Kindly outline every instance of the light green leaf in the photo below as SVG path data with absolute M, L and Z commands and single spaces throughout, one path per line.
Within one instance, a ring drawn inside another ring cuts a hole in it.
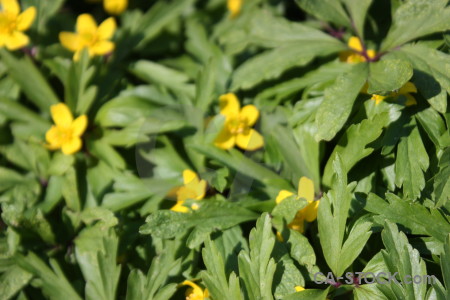
M 206 271 L 202 271 L 201 275 L 209 292 L 214 299 L 221 300 L 235 299 L 238 300 L 244 299 L 241 293 L 239 281 L 237 279 L 236 275 L 233 271 L 227 281 L 225 270 L 225 266 L 223 258 L 216 246 L 208 237 L 205 241 L 205 247 L 202 252 L 202 257 L 206 267 Z
M 383 42 L 380 51 L 385 51 L 402 45 L 407 42 L 426 35 L 450 29 L 450 7 L 446 7 L 448 1 L 444 0 L 410 0 L 403 3 L 395 12 L 393 16 L 393 24 L 390 29 L 387 36 Z
M 354 65 L 350 71 L 339 76 L 333 85 L 325 90 L 324 100 L 318 110 L 316 118 L 316 124 L 318 131 L 315 137 L 318 140 L 331 140 L 344 125 L 351 113 L 355 101 L 367 78 L 369 67 L 364 63 Z
M 246 296 L 250 299 L 273 300 L 272 283 L 276 267 L 275 261 L 271 256 L 272 251 L 275 242 L 275 238 L 272 232 L 269 214 L 265 213 L 257 221 L 256 226 L 250 233 L 250 254 L 246 251 L 241 251 L 238 258 L 239 260 L 239 273 L 246 291 Z
M 147 217 L 146 224 L 140 227 L 140 234 L 151 234 L 156 237 L 167 239 L 182 235 L 192 228 L 194 228 L 194 231 L 191 244 L 187 243 L 192 249 L 202 243 L 205 238 L 213 231 L 226 229 L 247 221 L 256 219 L 258 215 L 233 203 L 223 201 L 209 200 L 198 201 L 200 208 L 189 213 L 181 213 L 168 210 L 160 210 Z
M 290 253 L 293 258 L 301 265 L 307 266 L 308 270 L 312 270 L 312 268 L 316 263 L 316 256 L 313 248 L 307 238 L 302 234 L 297 231 L 291 230 L 290 229 L 290 233 L 288 241 L 288 245 L 290 248 Z
M 2 273 L 0 277 L 0 300 L 7 300 L 13 298 L 13 296 L 25 287 L 32 278 L 32 274 L 28 272 L 16 265 L 6 270 L 8 271 Z

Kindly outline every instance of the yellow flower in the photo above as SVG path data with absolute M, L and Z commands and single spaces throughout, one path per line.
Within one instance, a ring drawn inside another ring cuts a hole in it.
M 76 24 L 76 29 L 77 33 L 67 32 L 60 32 L 59 37 L 60 41 L 63 46 L 73 52 L 75 52 L 74 57 L 75 61 L 79 60 L 82 50 L 87 49 L 90 57 L 97 55 L 104 55 L 113 51 L 115 47 L 114 43 L 110 41 L 116 30 L 116 21 L 111 17 L 102 22 L 98 27 L 97 24 L 93 17 L 89 14 L 83 14 L 78 16 Z
M 29 44 L 29 37 L 22 32 L 29 29 L 33 22 L 36 16 L 36 7 L 30 7 L 20 14 L 20 6 L 17 0 L 0 0 L 0 2 L 2 9 L 0 12 L 0 47 L 5 47 L 9 50 L 16 50 Z
M 294 219 L 288 226 L 288 227 L 301 233 L 305 232 L 304 231 L 304 221 L 310 222 L 314 221 L 317 217 L 317 213 L 318 207 L 320 201 L 314 201 L 314 182 L 306 177 L 301 177 L 299 181 L 297 199 L 303 198 L 307 200 L 308 204 L 302 209 L 298 211 Z M 286 190 L 281 190 L 278 195 L 276 199 L 276 203 L 278 204 L 290 196 L 295 195 L 291 192 Z
M 397 91 L 391 93 L 385 96 L 381 95 L 373 94 L 371 99 L 375 101 L 377 106 L 380 102 L 389 97 L 395 98 L 401 95 L 405 96 L 406 100 L 405 105 L 408 106 L 416 105 L 417 103 L 416 99 L 410 94 L 413 93 L 417 93 L 417 89 L 415 85 L 411 82 L 407 82 L 406 84 Z
M 80 150 L 82 145 L 81 137 L 87 126 L 87 115 L 82 115 L 74 120 L 72 114 L 66 104 L 62 103 L 51 106 L 51 115 L 55 124 L 46 132 L 46 140 L 48 143 L 47 147 L 52 150 L 61 149 L 63 153 L 67 155 L 72 154 Z
M 299 286 L 295 286 L 296 293 L 297 292 L 303 291 L 306 289 L 303 287 Z
M 243 2 L 243 0 L 227 0 L 227 7 L 230 13 L 230 17 L 233 18 L 234 18 L 239 15 Z
M 214 143 L 218 147 L 224 149 L 231 149 L 236 145 L 245 150 L 255 150 L 261 148 L 264 144 L 263 137 L 255 130 L 251 128 L 256 122 L 259 117 L 259 110 L 253 105 L 246 105 L 241 110 L 239 102 L 235 94 L 230 93 L 223 95 L 219 98 L 220 104 L 220 113 L 225 116 L 225 120 L 224 127 L 218 135 Z
M 128 4 L 128 0 L 103 0 L 103 4 L 105 11 L 112 15 L 119 15 L 124 11 L 127 9 Z M 102 2 L 102 0 L 87 0 L 87 2 L 94 3 Z
M 376 57 L 376 53 L 375 51 L 370 49 L 366 50 L 365 50 L 361 41 L 358 37 L 353 36 L 349 39 L 348 43 L 349 51 L 345 51 L 340 54 L 340 60 L 349 63 L 358 63 L 367 61 L 367 56 L 370 60 Z
M 187 169 L 183 171 L 183 179 L 184 185 L 176 189 L 174 192 L 176 194 L 177 202 L 171 209 L 173 211 L 185 213 L 189 212 L 189 208 L 183 205 L 187 199 L 200 200 L 204 198 L 206 192 L 206 188 L 207 184 L 205 180 L 200 180 L 195 172 Z M 194 204 L 190 207 L 194 210 L 198 209 L 200 207 L 196 204 Z
M 201 300 L 205 299 L 209 297 L 209 293 L 207 289 L 204 290 L 200 287 L 191 281 L 187 280 L 186 280 L 179 285 L 184 286 L 189 286 L 191 287 L 186 290 L 185 296 L 186 294 L 186 300 Z

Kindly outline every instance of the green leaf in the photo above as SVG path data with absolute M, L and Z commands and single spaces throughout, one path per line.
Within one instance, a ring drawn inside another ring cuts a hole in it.
M 433 179 L 433 197 L 436 204 L 436 208 L 446 205 L 450 198 L 450 162 L 449 155 L 445 156 L 445 153 L 450 153 L 449 147 L 446 151 L 442 156 L 439 162 L 439 170 Z
M 419 198 L 422 190 L 425 186 L 425 178 L 423 172 L 427 170 L 429 165 L 429 158 L 421 138 L 417 127 L 413 118 L 411 123 L 412 129 L 408 136 L 401 138 L 398 146 L 396 158 L 395 169 L 396 174 L 395 183 L 398 187 L 403 187 L 403 194 L 413 200 Z
M 276 218 L 281 219 L 285 219 L 286 223 L 290 223 L 294 218 L 297 212 L 303 208 L 307 205 L 307 201 L 301 198 L 302 199 L 297 199 L 295 195 L 294 195 L 285 199 L 281 202 L 276 205 L 272 211 L 271 215 Z M 281 224 L 280 224 L 282 227 L 282 220 L 280 220 Z
M 231 273 L 227 281 L 225 270 L 225 266 L 223 258 L 216 246 L 208 237 L 205 241 L 205 247 L 202 252 L 202 257 L 206 267 L 206 271 L 202 271 L 201 274 L 203 280 L 211 295 L 215 299 L 220 300 L 235 299 L 237 300 L 244 299 L 241 293 L 239 282 L 234 272 Z
M 450 95 L 450 79 L 448 75 L 448 69 L 450 65 L 450 55 L 444 53 L 427 47 L 421 44 L 416 44 L 412 45 L 407 45 L 401 48 L 398 52 L 399 55 L 408 59 L 415 69 L 414 82 L 420 92 L 435 109 L 441 113 L 445 113 L 447 108 L 447 96 L 445 91 Z
M 318 225 L 320 238 L 320 242 L 326 262 L 336 276 L 341 276 L 345 269 L 350 266 L 359 254 L 370 236 L 370 223 L 362 219 L 354 225 L 344 244 L 344 235 L 346 231 L 346 223 L 352 197 L 352 191 L 355 185 L 347 185 L 347 178 L 346 171 L 340 155 L 337 155 L 333 163 L 335 172 L 335 178 L 332 188 L 328 193 L 324 195 L 320 201 L 318 213 Z
M 115 299 L 120 274 L 121 266 L 116 265 L 117 255 L 118 238 L 112 230 L 106 230 L 99 236 L 84 233 L 90 230 L 97 230 L 97 228 L 90 227 L 85 229 L 75 240 L 75 250 L 77 261 L 81 269 L 83 276 L 86 281 L 86 299 L 91 300 L 97 299 L 102 300 L 111 299 Z
M 126 165 L 125 161 L 122 157 L 113 147 L 108 144 L 102 139 L 98 140 L 88 142 L 88 147 L 90 152 L 113 168 L 116 168 L 120 170 L 125 169 Z
M 31 124 L 35 128 L 43 135 L 51 127 L 51 123 L 47 120 L 43 118 L 39 115 L 33 112 L 24 106 L 15 101 L 2 97 L 0 97 L 0 110 L 8 119 L 25 123 Z
M 277 15 L 273 12 L 267 9 L 262 9 L 254 12 L 249 21 L 248 28 L 248 34 L 246 37 L 251 43 L 262 47 L 273 48 L 277 48 L 283 45 L 301 42 L 307 44 L 319 44 L 325 42 L 337 42 L 337 40 L 333 38 L 328 34 L 316 28 L 297 22 L 292 22 L 284 18 Z
M 336 39 L 330 38 L 326 40 L 309 44 L 302 42 L 291 43 L 255 56 L 251 58 L 238 67 L 234 74 L 230 90 L 234 91 L 240 89 L 249 89 L 261 82 L 265 80 L 274 79 L 278 77 L 285 71 L 294 67 L 302 66 L 306 65 L 318 56 L 324 56 L 344 50 L 345 46 Z
M 422 205 L 417 203 L 413 203 L 405 201 L 390 193 L 386 194 L 387 202 L 381 198 L 371 193 L 367 199 L 365 210 L 377 214 L 373 219 L 379 224 L 383 224 L 385 219 L 395 223 L 400 224 L 412 234 L 417 235 L 425 235 L 434 237 L 442 243 L 444 242 L 447 235 L 450 231 L 450 223 L 441 214 L 437 209 L 428 209 Z
M 178 270 L 181 264 L 181 259 L 174 260 L 175 243 L 171 241 L 166 247 L 164 252 L 159 255 L 154 257 L 151 263 L 150 267 L 146 276 L 145 277 L 139 269 L 133 269 L 130 273 L 128 279 L 126 300 L 163 300 L 171 298 L 176 291 L 178 285 L 171 283 L 167 284 L 171 273 Z
M 46 80 L 31 60 L 30 58 L 26 57 L 23 59 L 16 59 L 13 55 L 2 49 L 0 53 L 3 62 L 8 68 L 8 74 L 20 85 L 21 89 L 32 102 L 42 111 L 46 113 L 50 111 L 50 105 L 60 102 L 58 98 Z
M 325 289 L 327 290 L 311 289 L 307 289 L 300 292 L 297 292 L 283 298 L 285 300 L 307 300 L 312 299 L 319 300 L 323 300 L 327 299 L 328 292 L 329 288 Z
M 400 89 L 404 84 L 410 80 L 413 74 L 413 70 L 411 65 L 408 61 L 404 60 L 394 59 L 390 59 L 386 58 L 374 63 L 371 63 L 369 69 L 368 88 L 367 92 L 370 94 L 382 94 L 386 92 L 389 92 Z
M 140 60 L 130 65 L 129 71 L 139 78 L 149 83 L 154 83 L 162 85 L 167 87 L 171 89 L 176 92 L 184 94 L 190 98 L 194 98 L 195 92 L 195 88 L 192 84 L 188 84 L 189 78 L 183 73 L 160 64 L 145 60 Z
M 354 289 L 355 299 L 356 300 L 386 300 L 390 299 L 388 298 L 377 288 L 377 284 L 363 284 L 365 285 L 361 285 Z
M 78 187 L 77 173 L 75 168 L 72 167 L 67 170 L 62 185 L 62 194 L 66 202 L 68 208 L 74 211 L 81 211 L 81 202 Z
M 58 263 L 54 259 L 50 259 L 51 270 L 35 253 L 31 252 L 26 256 L 16 255 L 16 260 L 17 264 L 40 279 L 42 282 L 42 289 L 49 298 L 53 300 L 59 300 L 63 299 L 70 300 L 81 300 L 81 298 L 74 289 L 64 274 Z
M 438 112 L 432 108 L 428 108 L 418 112 L 415 116 L 421 126 L 426 132 L 436 147 L 442 149 L 449 145 L 447 145 L 446 137 L 448 139 L 449 136 L 446 130 L 446 126 L 444 120 Z
M 450 297 L 450 234 L 449 234 L 446 239 L 444 245 L 444 250 L 440 257 L 440 264 L 442 271 L 443 278 L 447 293 L 447 298 Z
M 270 257 L 275 243 L 275 238 L 272 232 L 269 214 L 265 213 L 257 221 L 256 226 L 250 233 L 250 253 L 244 250 L 240 252 L 238 259 L 239 259 L 239 273 L 246 291 L 246 296 L 250 299 L 273 300 L 272 285 L 273 277 L 275 272 L 276 266 L 274 259 Z
M 418 251 L 411 247 L 405 234 L 399 231 L 396 225 L 386 220 L 385 227 L 382 233 L 382 237 L 386 250 L 382 250 L 383 256 L 389 271 L 392 274 L 398 271 L 398 278 L 403 282 L 399 285 L 396 285 L 397 290 L 401 290 L 404 299 L 424 299 L 426 291 L 426 283 L 416 284 L 408 284 L 403 281 L 406 275 L 411 276 L 410 279 L 417 275 L 422 276 L 427 274 L 425 262 L 421 258 Z M 395 284 L 392 282 L 391 286 Z
M 211 232 L 218 230 L 226 229 L 247 221 L 256 219 L 258 215 L 233 203 L 223 201 L 211 200 L 204 200 L 198 203 L 200 208 L 189 213 L 181 213 L 168 210 L 160 210 L 147 217 L 145 225 L 141 226 L 140 231 L 141 234 L 151 234 L 156 237 L 167 239 L 182 235 L 192 228 L 194 228 L 194 232 L 191 235 L 191 242 L 187 244 L 190 248 L 194 248 L 203 242 Z
M 316 263 L 316 256 L 313 248 L 306 237 L 297 231 L 289 230 L 290 234 L 289 233 L 288 245 L 290 248 L 290 253 L 293 258 L 301 265 L 306 266 L 308 270 L 312 270 L 312 268 Z
M 346 170 L 351 170 L 358 162 L 372 153 L 374 149 L 367 146 L 381 135 L 383 128 L 387 125 L 388 119 L 388 115 L 384 113 L 375 116 L 373 119 L 367 119 L 358 124 L 352 124 L 343 135 L 334 149 L 325 167 L 324 173 L 322 181 L 325 186 L 331 186 L 333 175 L 332 165 L 337 155 L 341 157 L 343 163 Z
M 366 81 L 368 72 L 368 66 L 364 63 L 354 65 L 350 71 L 339 76 L 336 80 L 334 84 L 325 90 L 324 100 L 318 110 L 316 118 L 316 124 L 318 131 L 315 137 L 318 140 L 331 140 L 344 125 L 351 113 L 355 101 L 361 89 Z
M 0 276 L 0 300 L 6 300 L 10 299 L 27 285 L 32 278 L 32 274 L 28 272 L 16 265 L 10 268 Z
M 340 2 L 341 1 L 327 0 L 318 1 L 312 0 L 296 0 L 296 2 L 303 10 L 321 20 L 334 23 L 334 24 L 347 27 L 350 27 L 351 22 L 348 17 L 345 11 Z
M 316 192 L 320 191 L 319 190 L 319 179 L 308 167 L 307 161 L 311 158 L 302 154 L 301 148 L 307 146 L 297 144 L 291 132 L 288 128 L 278 125 L 274 125 L 276 126 L 271 126 L 273 131 L 270 133 L 275 141 L 278 147 L 278 151 L 280 151 L 285 163 L 286 167 L 291 170 L 295 178 L 299 178 L 305 176 L 313 180 Z
M 450 8 L 446 6 L 448 1 L 444 0 L 409 0 L 411 1 L 404 2 L 395 12 L 393 16 L 393 24 L 381 46 L 381 51 L 392 49 L 414 39 L 437 32 L 444 31 L 450 29 Z
M 348 10 L 354 29 L 359 37 L 364 38 L 364 26 L 366 19 L 366 15 L 369 8 L 372 3 L 372 0 L 344 0 L 343 2 Z
M 86 114 L 93 103 L 97 93 L 97 86 L 89 86 L 89 83 L 92 79 L 96 71 L 94 66 L 89 66 L 89 56 L 87 54 L 82 55 L 80 61 L 72 63 L 68 71 L 65 82 L 65 101 L 71 109 L 79 114 Z
M 290 185 L 287 181 L 277 174 L 260 164 L 248 158 L 238 150 L 232 149 L 227 152 L 214 146 L 204 145 L 192 145 L 191 147 L 197 150 L 201 153 L 209 157 L 217 160 L 226 166 L 245 175 L 260 181 L 264 183 L 269 184 L 280 189 L 289 189 Z
M 143 49 L 147 43 L 154 39 L 165 27 L 172 23 L 178 18 L 179 18 L 183 11 L 192 4 L 193 0 L 183 0 L 181 1 L 163 2 L 159 2 L 155 3 L 147 13 L 140 19 L 136 28 L 136 32 L 143 36 L 138 46 L 138 49 Z
M 39 33 L 44 33 L 48 31 L 49 27 L 47 23 L 51 17 L 55 15 L 64 3 L 64 0 L 45 1 L 35 0 L 26 0 L 22 2 L 26 6 L 21 10 L 25 10 L 25 7 L 33 6 L 37 9 L 35 25 Z

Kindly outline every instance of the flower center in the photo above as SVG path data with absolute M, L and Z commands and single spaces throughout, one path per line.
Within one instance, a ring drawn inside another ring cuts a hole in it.
M 247 131 L 249 127 L 247 118 L 243 118 L 239 116 L 235 116 L 237 117 L 232 117 L 227 121 L 227 125 L 226 125 L 230 133 L 234 135 L 241 134 Z
M 73 134 L 73 132 L 71 128 L 57 127 L 57 133 L 56 138 L 59 142 L 60 145 L 68 143 L 72 140 Z
M 80 34 L 81 40 L 81 44 L 82 42 L 83 46 L 91 46 L 95 44 L 98 40 L 98 37 L 96 33 L 93 33 L 85 32 Z

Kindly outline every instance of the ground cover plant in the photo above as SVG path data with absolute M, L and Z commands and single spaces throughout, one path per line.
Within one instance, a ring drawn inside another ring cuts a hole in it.
M 84 1 L 0 0 L 0 299 L 191 300 L 320 299 L 450 299 L 450 114 L 448 104 L 450 89 L 450 7 L 447 0 L 123 0 Z

